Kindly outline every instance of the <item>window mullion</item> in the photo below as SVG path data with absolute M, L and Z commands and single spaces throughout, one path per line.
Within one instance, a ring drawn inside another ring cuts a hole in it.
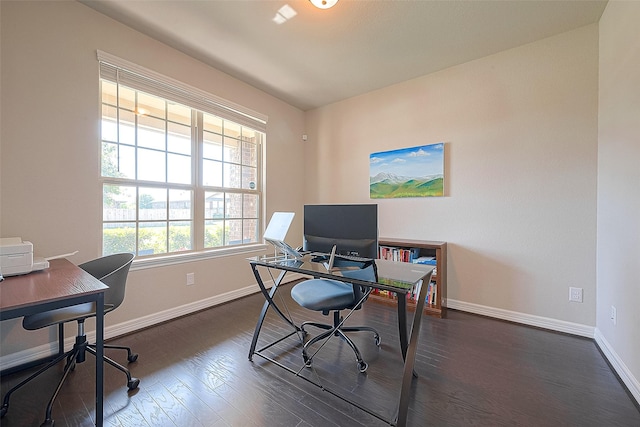
M 205 232 L 205 203 L 204 198 L 205 192 L 202 185 L 203 151 L 204 136 L 203 131 L 203 113 L 193 109 L 192 114 L 192 138 L 193 144 L 192 171 L 192 180 L 194 191 L 193 209 L 194 227 L 194 248 L 201 251 L 205 246 L 204 240 Z

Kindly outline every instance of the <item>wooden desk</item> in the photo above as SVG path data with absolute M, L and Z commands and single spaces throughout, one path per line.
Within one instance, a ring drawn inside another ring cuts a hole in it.
M 40 272 L 34 272 L 27 275 L 9 277 L 0 283 L 0 320 L 12 319 L 50 310 L 88 302 L 95 302 L 97 310 L 96 325 L 96 426 L 103 426 L 103 405 L 104 383 L 103 360 L 104 328 L 104 293 L 108 286 L 98 280 L 66 259 L 50 260 L 50 267 Z M 64 337 L 60 336 L 59 348 L 62 349 Z

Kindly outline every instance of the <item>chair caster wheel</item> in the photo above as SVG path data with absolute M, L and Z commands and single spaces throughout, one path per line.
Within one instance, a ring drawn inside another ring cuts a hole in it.
M 379 347 L 380 347 L 381 341 L 381 339 L 379 335 L 375 335 L 374 339 L 375 341 L 375 345 Z
M 131 363 L 135 362 L 138 358 L 138 354 L 137 353 L 133 353 L 129 356 L 128 357 L 128 362 Z
M 4 417 L 8 411 L 8 406 L 6 403 L 5 406 L 4 404 L 0 410 L 0 418 Z
M 138 388 L 140 381 L 138 378 L 132 378 L 132 379 L 128 381 L 127 385 L 129 390 L 133 390 L 137 388 Z
M 360 373 L 364 373 L 368 369 L 368 365 L 366 362 L 362 361 L 360 362 L 358 362 L 358 369 Z
M 45 420 L 41 425 L 40 427 L 53 427 L 55 423 L 54 424 L 54 420 L 50 419 L 49 420 Z

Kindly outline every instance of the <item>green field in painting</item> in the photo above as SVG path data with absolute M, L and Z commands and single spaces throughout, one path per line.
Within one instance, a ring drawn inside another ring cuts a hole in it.
M 420 180 L 412 179 L 402 183 L 383 181 L 377 182 L 370 185 L 370 196 L 372 199 L 383 198 L 397 198 L 420 197 L 436 197 L 443 196 L 443 177 L 430 180 Z

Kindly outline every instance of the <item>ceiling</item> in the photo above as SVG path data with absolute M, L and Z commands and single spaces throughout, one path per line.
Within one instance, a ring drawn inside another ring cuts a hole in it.
M 474 0 L 461 1 L 455 0 L 341 0 L 331 9 L 319 10 L 306 0 L 182 0 L 147 1 L 130 0 L 80 0 L 86 5 L 102 13 L 303 110 L 308 110 L 440 70 L 599 21 L 607 2 L 580 0 L 504 0 L 500 1 Z M 280 24 L 273 22 L 280 8 L 287 4 L 295 11 L 296 15 Z

